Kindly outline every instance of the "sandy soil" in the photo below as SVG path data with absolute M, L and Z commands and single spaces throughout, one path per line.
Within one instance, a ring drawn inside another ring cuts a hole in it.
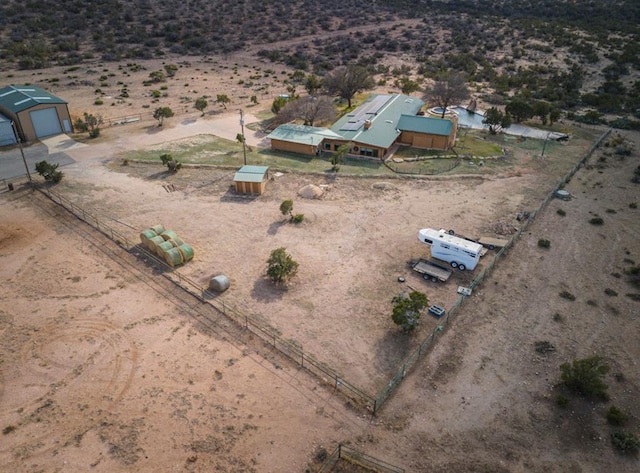
M 412 373 L 375 419 L 350 406 L 344 398 L 252 340 L 238 339 L 201 323 L 142 263 L 114 257 L 106 240 L 25 187 L 2 195 L 0 236 L 1 398 L 0 423 L 4 430 L 0 462 L 12 471 L 300 471 L 317 469 L 316 452 L 342 442 L 410 471 L 636 471 L 639 461 L 614 454 L 603 410 L 613 403 L 632 415 L 627 430 L 638 433 L 638 303 L 624 294 L 639 292 L 626 283 L 623 270 L 640 261 L 638 211 L 628 205 L 639 200 L 637 186 L 630 182 L 640 147 L 638 135 L 626 135 L 635 141 L 635 153 L 624 161 L 600 154 L 567 185 L 575 198 L 569 202 L 553 201 L 445 332 L 431 354 Z M 117 152 L 205 133 L 223 134 L 238 117 L 233 113 L 201 120 L 185 115 L 157 133 L 146 133 L 148 124 L 108 128 L 98 143 L 65 148 L 78 163 L 64 168 L 66 178 L 56 189 L 136 239 L 140 229 L 161 222 L 196 248 L 196 259 L 179 270 L 204 285 L 213 274 L 226 273 L 233 285 L 221 298 L 269 324 L 345 374 L 355 384 L 376 393 L 413 344 L 436 325 L 427 316 L 415 337 L 409 339 L 390 322 L 390 299 L 408 286 L 425 291 L 433 302 L 450 305 L 457 286 L 469 284 L 471 273 L 457 273 L 447 285 L 432 286 L 407 271 L 406 260 L 427 254 L 416 238 L 417 229 L 431 224 L 477 236 L 499 221 L 515 222 L 515 212 L 535 207 L 549 187 L 544 164 L 523 152 L 508 172 L 488 178 L 455 178 L 422 180 L 330 178 L 316 175 L 283 174 L 268 182 L 268 193 L 256 199 L 238 198 L 230 189 L 230 171 L 185 168 L 174 176 L 150 165 L 119 166 Z M 560 362 L 602 353 L 623 382 L 608 376 L 612 399 L 607 405 L 575 400 L 563 411 L 554 402 Z M 300 264 L 300 273 L 287 291 L 276 290 L 262 277 L 269 250 L 284 245 Z M 277 208 L 283 199 L 294 198 L 296 212 L 306 214 L 301 227 L 285 223 Z M 322 199 L 304 200 L 297 192 L 308 183 L 325 186 Z M 539 356 L 532 347 L 540 339 L 553 343 L 557 352 Z M 587 223 L 596 213 L 606 220 L 601 228 Z M 573 303 L 557 296 L 563 289 L 577 296 Z M 549 251 L 537 248 L 539 237 L 551 240 Z M 408 277 L 405 287 L 396 282 L 399 274 Z M 173 184 L 177 190 L 169 193 L 162 184 Z M 605 295 L 604 288 L 614 289 L 618 296 Z

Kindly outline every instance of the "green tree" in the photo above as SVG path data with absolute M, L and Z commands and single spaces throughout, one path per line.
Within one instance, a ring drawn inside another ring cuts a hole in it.
M 216 103 L 221 104 L 225 109 L 227 108 L 227 104 L 231 102 L 230 98 L 225 94 L 218 94 L 216 99 Z
M 549 120 L 550 124 L 553 124 L 559 120 L 561 116 L 561 112 L 560 109 L 556 108 L 552 108 L 549 113 Z
M 100 127 L 103 123 L 103 118 L 99 115 L 95 116 L 86 112 L 84 114 L 84 120 L 79 118 L 76 120 L 75 125 L 79 131 L 84 132 L 88 131 L 91 138 L 95 138 L 99 136 L 100 132 Z
M 543 125 L 547 124 L 549 120 L 549 116 L 551 112 L 551 106 L 548 102 L 542 101 L 535 101 L 532 106 L 533 116 L 539 117 Z
M 428 102 L 442 108 L 442 118 L 444 118 L 447 108 L 466 99 L 470 96 L 464 75 L 448 71 L 437 76 L 433 85 L 425 89 L 424 99 Z
M 505 114 L 495 107 L 490 107 L 485 113 L 485 117 L 483 120 L 483 124 L 488 125 L 491 134 L 497 134 L 500 129 L 508 128 L 511 124 L 511 120 L 509 116 Z
M 395 81 L 397 87 L 401 90 L 402 94 L 409 95 L 419 90 L 420 90 L 420 85 L 408 77 L 405 76 Z
M 172 172 L 176 172 L 178 170 L 182 167 L 182 163 L 175 160 L 171 154 L 164 154 L 160 156 L 160 158 L 163 164 L 167 166 L 168 170 Z
M 162 126 L 165 118 L 169 118 L 174 116 L 174 114 L 171 108 L 169 107 L 159 107 L 154 111 L 153 115 L 154 119 L 158 120 L 159 121 L 159 125 L 157 126 Z
M 60 167 L 58 163 L 54 164 L 49 163 L 45 160 L 37 162 L 35 166 L 36 171 L 40 175 L 47 181 L 51 181 L 55 183 L 60 182 L 64 174 L 56 168 Z
M 195 108 L 203 114 L 200 116 L 204 116 L 204 110 L 208 107 L 208 103 L 205 97 L 199 97 L 195 102 Z
M 282 247 L 272 251 L 268 260 L 267 261 L 267 274 L 272 281 L 276 284 L 281 284 L 286 285 L 297 273 L 299 265 L 286 251 L 286 248 Z
M 272 104 L 271 110 L 273 114 L 278 114 L 282 108 L 286 105 L 287 101 L 286 97 L 279 96 L 274 99 L 274 100 Z
M 394 323 L 401 326 L 406 333 L 414 330 L 418 324 L 421 312 L 429 303 L 428 297 L 423 293 L 417 291 L 413 291 L 409 294 L 404 293 L 391 299 L 394 305 L 392 315 L 392 319 Z
M 310 96 L 315 96 L 322 87 L 323 83 L 321 79 L 315 74 L 311 74 L 307 76 L 305 83 L 305 89 Z
M 583 359 L 575 360 L 571 363 L 564 363 L 560 366 L 561 376 L 561 381 L 569 390 L 578 394 L 584 397 L 608 400 L 607 385 L 603 380 L 604 376 L 609 372 L 610 368 L 598 354 L 591 357 Z
M 281 203 L 279 210 L 280 209 L 281 213 L 285 216 L 289 215 L 292 219 L 293 215 L 293 200 L 286 200 Z
M 351 142 L 341 145 L 338 150 L 331 155 L 330 161 L 332 165 L 332 171 L 337 173 L 342 165 L 346 162 L 346 158 L 348 153 L 351 148 L 352 144 Z
M 534 115 L 534 109 L 529 103 L 524 100 L 520 99 L 512 99 L 505 107 L 505 113 L 511 117 L 515 123 L 520 123 L 525 120 L 532 118 Z
M 254 104 L 256 105 L 258 104 L 258 100 L 257 95 L 253 95 L 250 97 L 250 101 Z
M 324 80 L 324 87 L 330 95 L 336 95 L 348 101 L 348 107 L 350 108 L 353 97 L 360 92 L 374 88 L 375 83 L 368 69 L 357 65 L 349 65 L 349 66 L 338 68 L 327 75 Z

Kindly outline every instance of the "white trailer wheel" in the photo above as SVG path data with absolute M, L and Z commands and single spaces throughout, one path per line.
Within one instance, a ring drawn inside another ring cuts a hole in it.
M 452 260 L 451 265 L 454 269 L 458 267 L 458 263 L 454 261 L 453 262 Z
M 460 271 L 464 271 L 466 268 L 467 267 L 463 264 L 460 264 L 458 267 Z

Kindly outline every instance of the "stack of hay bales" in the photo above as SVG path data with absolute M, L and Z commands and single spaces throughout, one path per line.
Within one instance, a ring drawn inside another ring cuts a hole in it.
M 156 254 L 172 267 L 190 261 L 194 256 L 194 251 L 192 247 L 184 242 L 174 231 L 165 229 L 162 225 L 156 225 L 141 232 L 140 237 L 142 243 L 148 249 Z

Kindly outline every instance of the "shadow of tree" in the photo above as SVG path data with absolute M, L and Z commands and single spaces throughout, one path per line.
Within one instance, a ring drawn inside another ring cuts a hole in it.
M 286 286 L 280 286 L 276 285 L 266 277 L 262 277 L 255 281 L 250 295 L 256 300 L 262 302 L 271 302 L 281 300 L 288 290 Z
M 270 224 L 270 225 L 267 231 L 268 236 L 269 235 L 274 235 L 278 233 L 279 228 L 287 224 L 287 222 L 285 221 L 277 221 Z

